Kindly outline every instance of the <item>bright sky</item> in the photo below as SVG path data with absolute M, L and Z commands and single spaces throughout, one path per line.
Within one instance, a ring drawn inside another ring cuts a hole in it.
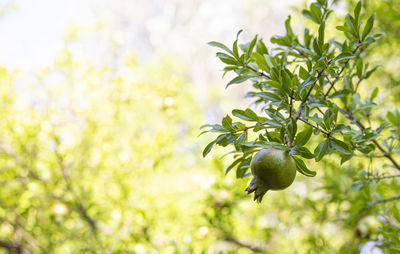
M 127 1 L 115 0 L 2 0 L 0 8 L 9 4 L 15 5 L 18 9 L 8 11 L 0 17 L 0 64 L 10 68 L 18 66 L 40 66 L 50 62 L 63 46 L 64 31 L 68 24 L 77 24 L 84 27 L 101 19 L 105 19 L 108 34 L 102 36 L 112 36 L 112 32 L 121 29 L 122 35 L 131 40 L 128 45 L 140 52 L 164 47 L 169 51 L 191 60 L 194 54 L 203 56 L 205 47 L 211 53 L 205 43 L 211 40 L 221 40 L 229 43 L 234 37 L 238 29 L 245 28 L 244 36 L 250 37 L 257 33 L 269 35 L 282 31 L 283 26 L 282 22 L 289 13 L 288 5 L 298 1 L 283 0 L 279 1 L 271 0 L 131 0 Z
M 90 19 L 90 14 L 88 4 L 93 1 L 65 0 L 18 0 L 14 1 L 5 1 L 16 5 L 16 9 L 7 11 L 4 15 L 0 17 L 0 64 L 11 68 L 23 65 L 42 65 L 51 61 L 62 46 L 62 42 L 64 33 L 64 29 L 70 22 L 84 22 Z

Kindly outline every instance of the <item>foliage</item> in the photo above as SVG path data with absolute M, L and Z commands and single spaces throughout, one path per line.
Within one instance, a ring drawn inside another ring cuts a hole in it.
M 396 171 L 400 170 L 400 165 L 395 158 L 400 153 L 399 136 L 400 116 L 397 109 L 388 111 L 386 120 L 372 114 L 376 111 L 379 88 L 375 86 L 371 93 L 366 93 L 361 88 L 378 68 L 367 63 L 367 53 L 371 45 L 375 44 L 382 34 L 372 32 L 375 18 L 374 14 L 364 19 L 361 10 L 361 2 L 336 26 L 337 32 L 329 39 L 327 35 L 335 25 L 329 22 L 329 18 L 333 13 L 327 0 L 319 0 L 301 13 L 314 24 L 312 28 L 306 28 L 301 40 L 294 32 L 290 24 L 290 15 L 285 23 L 286 34 L 282 36 L 275 36 L 270 39 L 274 46 L 268 49 L 263 41 L 256 36 L 249 43 L 238 44 L 239 31 L 231 48 L 216 41 L 208 43 L 220 50 L 216 55 L 226 66 L 223 73 L 232 72 L 236 76 L 226 85 L 243 84 L 251 85 L 253 89 L 246 96 L 254 99 L 255 108 L 233 109 L 232 116 L 226 115 L 220 124 L 203 125 L 202 128 L 208 128 L 203 133 L 214 132 L 219 134 L 203 151 L 203 156 L 207 155 L 214 145 L 232 147 L 233 161 L 226 169 L 226 174 L 235 168 L 237 179 L 249 176 L 250 162 L 254 153 L 264 148 L 271 147 L 287 151 L 295 159 L 298 172 L 310 178 L 318 173 L 306 165 L 315 160 L 324 170 L 317 171 L 322 177 L 323 189 L 330 198 L 329 201 L 337 212 L 333 217 L 344 222 L 349 228 L 355 228 L 360 219 L 360 215 L 376 212 L 386 224 L 380 232 L 378 244 L 386 251 L 394 251 L 399 249 L 398 226 L 399 222 L 398 217 L 399 211 L 397 205 L 390 206 L 390 201 L 399 200 L 398 192 L 399 188 Z M 365 239 L 376 239 L 377 235 L 364 235 L 343 245 L 341 253 L 353 252 Z M 333 165 L 330 159 L 340 157 L 340 164 L 347 162 L 338 172 L 337 158 Z M 327 214 L 322 210 L 316 208 L 317 214 Z M 326 197 L 315 201 L 323 202 Z M 354 180 L 350 183 L 346 182 L 349 178 Z M 322 215 L 321 221 L 328 219 Z M 359 161 L 358 157 L 368 159 Z M 384 179 L 392 182 L 379 181 Z
M 362 4 L 365 9 L 366 13 L 376 13 L 375 25 L 377 30 L 379 30 L 385 33 L 381 43 L 373 45 L 373 50 L 368 52 L 369 58 L 378 61 L 387 63 L 381 65 L 374 76 L 372 78 L 374 82 L 378 82 L 387 88 L 385 95 L 395 102 L 400 94 L 399 86 L 400 82 L 400 77 L 396 67 L 400 57 L 399 37 L 400 25 L 400 12 L 398 11 L 400 7 L 400 0 L 391 0 L 389 1 L 363 1 Z M 357 1 L 352 1 L 346 1 L 349 9 L 354 7 Z
M 196 156 L 197 146 L 188 138 L 196 135 L 200 117 L 192 113 L 199 111 L 191 98 L 191 93 L 182 78 L 181 67 L 170 60 L 161 60 L 156 64 L 137 65 L 136 58 L 131 56 L 118 59 L 119 67 L 94 64 L 65 49 L 54 64 L 37 72 L 34 79 L 27 80 L 26 74 L 1 69 L 1 92 L 0 178 L 3 187 L 0 193 L 0 252 L 7 249 L 13 253 L 159 253 L 190 252 L 193 248 L 204 249 L 204 241 L 195 244 L 188 237 L 195 236 L 201 223 L 201 197 L 197 189 L 209 181 L 206 173 L 199 173 Z M 181 220 L 178 224 L 173 220 L 178 213 Z

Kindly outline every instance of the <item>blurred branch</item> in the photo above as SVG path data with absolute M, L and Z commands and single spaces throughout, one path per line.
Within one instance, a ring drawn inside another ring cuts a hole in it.
M 397 200 L 400 200 L 400 195 L 398 196 L 394 196 L 386 199 L 382 199 L 377 201 L 372 204 L 372 206 L 377 204 L 384 203 Z
M 225 240 L 238 246 L 246 248 L 256 253 L 264 253 L 267 251 L 265 250 L 260 248 L 247 243 L 242 243 L 244 242 L 239 241 L 231 236 L 229 236 L 224 239 Z
M 369 155 L 365 154 L 355 154 L 353 155 L 357 157 L 372 158 L 383 158 L 386 156 L 382 155 L 377 155 L 373 154 Z
M 12 254 L 16 253 L 17 254 L 23 253 L 23 249 L 21 245 L 6 241 L 2 240 L 0 240 L 0 247 L 8 250 L 9 253 Z M 27 253 L 31 253 L 30 251 Z
M 1 150 L 10 157 L 14 159 L 17 163 L 22 163 L 23 161 L 23 159 L 15 153 L 11 146 L 0 140 L 0 150 Z
M 0 150 L 1 150 L 23 168 L 27 170 L 30 177 L 31 177 L 36 180 L 44 182 L 36 173 L 32 171 L 30 167 L 24 162 L 23 158 L 18 155 L 9 144 L 6 143 L 1 140 L 0 141 Z
M 400 174 L 395 175 L 382 176 L 378 177 L 373 177 L 363 178 L 359 180 L 370 181 L 385 179 L 400 177 Z
M 33 235 L 25 229 L 26 222 L 25 218 L 15 211 L 13 211 L 16 217 L 15 223 L 11 224 L 13 226 L 15 230 L 20 231 L 22 237 L 28 244 L 34 248 L 39 248 L 42 252 L 43 253 L 49 253 L 49 251 L 45 251 L 47 250 L 42 246 L 39 243 Z
M 65 164 L 65 162 L 63 156 L 59 153 L 57 149 L 56 148 L 55 153 L 55 154 L 58 160 L 59 165 L 61 169 L 63 178 L 66 183 L 67 190 L 75 197 L 77 210 L 78 212 L 84 220 L 88 223 L 90 227 L 94 237 L 99 244 L 102 245 L 99 239 L 97 234 L 98 230 L 97 221 L 89 215 L 89 214 L 81 199 L 78 194 L 74 191 L 71 181 L 70 176 L 70 172 L 68 168 Z

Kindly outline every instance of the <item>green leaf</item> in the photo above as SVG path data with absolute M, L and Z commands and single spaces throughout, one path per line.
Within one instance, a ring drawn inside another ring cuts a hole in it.
M 317 23 L 320 24 L 321 24 L 322 20 L 322 13 L 320 8 L 316 3 L 312 3 L 310 7 L 310 10 L 312 15 L 315 20 L 317 20 Z
M 252 57 L 255 61 L 259 67 L 260 68 L 264 70 L 269 71 L 270 69 L 270 68 L 267 63 L 264 57 L 265 56 L 263 56 L 257 52 L 254 52 L 252 55 Z
M 359 1 L 356 6 L 355 11 L 354 9 L 355 22 L 358 23 L 359 23 L 359 19 L 361 10 L 361 1 Z
M 285 22 L 286 34 L 290 37 L 294 36 L 294 34 L 290 24 L 291 16 L 289 15 Z
M 381 65 L 378 65 L 373 68 L 369 70 L 365 73 L 364 79 L 366 79 L 370 77 L 380 66 Z
M 236 59 L 240 60 L 239 58 L 238 45 L 237 47 L 238 38 L 240 34 L 243 30 L 241 30 L 243 29 L 239 30 L 237 34 L 236 39 L 233 45 L 233 55 L 234 55 Z
M 268 80 L 264 82 L 266 84 L 272 87 L 279 89 L 281 89 L 282 86 L 281 85 L 279 82 L 272 80 Z
M 324 140 L 323 142 L 318 145 L 314 151 L 315 159 L 316 161 L 320 161 L 329 151 L 329 140 Z
M 252 54 L 255 44 L 256 46 L 257 39 L 257 35 L 256 35 L 251 42 L 249 48 L 247 52 L 247 57 L 249 58 Z
M 252 76 L 244 75 L 240 75 L 236 77 L 229 82 L 226 86 L 226 88 L 233 84 L 236 84 L 241 83 L 251 78 L 252 78 Z
M 316 174 L 316 172 L 308 169 L 306 165 L 303 160 L 294 156 L 292 156 L 295 162 L 297 171 L 302 174 L 309 177 L 314 177 Z
M 217 54 L 216 52 L 217 57 L 224 63 L 228 64 L 229 65 L 237 65 L 238 63 L 234 58 L 224 53 L 220 52 L 218 52 Z
M 310 76 L 310 77 L 303 81 L 299 88 L 299 92 L 297 93 L 301 94 L 303 90 L 307 87 L 312 85 L 312 84 L 316 82 L 316 79 L 314 77 Z
M 379 88 L 377 87 L 376 87 L 371 94 L 371 101 L 373 101 L 375 99 L 379 92 Z
M 225 176 L 226 175 L 230 172 L 230 170 L 233 168 L 240 162 L 245 158 L 241 157 L 237 159 L 232 163 L 228 166 L 225 172 Z
M 393 216 L 396 220 L 399 224 L 400 222 L 400 212 L 398 208 L 396 207 L 396 203 L 394 203 L 392 208 L 391 211 Z
M 279 121 L 272 119 L 271 120 L 267 120 L 266 123 L 270 125 L 275 127 L 282 128 L 283 126 Z
M 325 22 L 322 22 L 319 28 L 319 35 L 318 40 L 319 46 L 321 49 L 324 43 L 324 38 L 325 26 Z
M 263 43 L 262 39 L 260 39 L 257 44 L 256 48 L 256 52 L 257 52 L 261 55 L 267 54 L 268 56 L 268 50 L 264 43 Z
M 366 40 L 365 39 L 371 31 L 373 27 L 375 16 L 375 14 L 374 14 L 372 15 L 371 15 L 366 24 L 362 34 L 362 40 Z
M 304 80 L 306 80 L 310 75 L 308 71 L 304 68 L 301 66 L 300 65 L 299 74 L 300 78 Z
M 243 120 L 248 121 L 256 121 L 259 119 L 254 119 L 248 116 L 247 115 L 245 111 L 238 109 L 234 109 L 232 112 L 233 115 Z
M 234 144 L 236 150 L 240 150 L 241 145 L 247 141 L 247 132 L 243 132 L 235 139 Z
M 245 114 L 250 118 L 256 121 L 260 120 L 259 119 L 258 115 L 252 110 L 249 108 L 248 107 L 245 111 Z
M 296 146 L 291 150 L 294 150 L 294 152 L 302 157 L 307 159 L 311 159 L 314 158 L 314 154 L 309 151 L 306 147 L 300 147 Z
M 310 127 L 305 127 L 307 128 L 303 131 L 297 134 L 296 138 L 294 142 L 295 145 L 298 146 L 303 146 L 307 143 L 310 138 L 312 134 L 312 128 Z
M 341 141 L 337 139 L 331 139 L 331 143 L 332 147 L 340 153 L 346 155 L 351 155 L 352 153 L 351 149 L 349 148 L 347 144 L 342 141 Z
M 206 124 L 204 125 L 203 125 L 199 128 L 202 129 L 207 127 L 211 127 L 211 129 L 207 131 L 212 132 L 228 132 L 228 130 L 222 126 L 218 124 Z
M 226 138 L 226 134 L 222 134 L 217 137 L 217 138 L 207 145 L 203 151 L 203 157 L 205 157 L 211 150 L 215 143 L 219 142 L 225 138 Z
M 398 122 L 398 120 L 395 114 L 394 113 L 389 111 L 388 113 L 387 111 L 387 115 L 386 115 L 389 121 L 395 126 L 397 126 Z
M 350 14 L 347 14 L 345 18 L 345 26 L 348 30 L 354 37 L 358 39 L 359 35 L 358 37 L 358 30 L 355 25 L 356 25 L 353 18 Z
M 227 134 L 223 134 L 219 136 L 219 138 L 216 143 L 217 144 L 221 146 L 225 147 L 230 144 L 232 144 L 235 140 L 234 135 L 233 135 L 229 133 Z
M 273 93 L 267 92 L 259 92 L 261 93 L 256 93 L 256 95 L 268 101 L 277 102 L 278 102 L 282 101 L 282 97 L 279 96 Z
M 316 56 L 321 56 L 322 58 L 322 54 L 321 49 L 319 45 L 318 40 L 315 38 L 313 41 L 313 46 L 314 52 L 318 55 Z
M 210 143 L 205 147 L 205 149 L 203 151 L 203 157 L 207 157 L 205 156 L 210 152 L 212 148 L 215 143 L 215 141 L 214 141 Z
M 250 167 L 250 164 L 252 157 L 248 157 L 248 158 L 243 159 L 239 165 L 236 171 L 236 177 L 238 178 L 242 178 L 246 175 L 245 174 Z
M 233 53 L 228 47 L 221 43 L 213 41 L 209 42 L 208 41 L 208 45 L 215 47 L 217 47 L 227 52 L 232 55 L 233 55 Z
M 319 24 L 318 20 L 315 18 L 313 16 L 311 12 L 307 10 L 303 10 L 302 13 L 305 17 L 318 24 Z
M 297 131 L 297 127 L 296 120 L 295 120 L 292 118 L 290 118 L 289 121 L 287 128 L 288 133 L 290 141 L 294 141 L 293 140 L 295 136 Z
M 225 128 L 229 130 L 233 130 L 232 121 L 231 117 L 228 115 L 222 119 L 222 124 Z
M 359 79 L 361 79 L 363 75 L 364 67 L 363 61 L 362 58 L 358 58 L 360 59 L 357 59 L 356 64 L 356 73 Z
M 352 53 L 348 52 L 344 52 L 340 54 L 331 61 L 333 62 L 342 61 L 342 60 L 354 58 L 355 57 Z

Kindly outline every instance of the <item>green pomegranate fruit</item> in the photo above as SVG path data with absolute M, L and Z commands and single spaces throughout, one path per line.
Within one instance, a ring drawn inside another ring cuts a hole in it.
M 263 197 L 268 190 L 282 190 L 290 186 L 294 181 L 296 174 L 296 165 L 294 161 L 287 152 L 273 148 L 268 148 L 260 151 L 254 156 L 251 162 L 251 170 L 253 177 L 246 190 L 248 194 L 254 192 L 254 200 L 261 202 Z

